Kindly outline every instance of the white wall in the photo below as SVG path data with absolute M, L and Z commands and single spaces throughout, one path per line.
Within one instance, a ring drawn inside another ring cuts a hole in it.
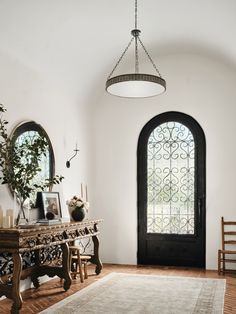
M 183 112 L 191 116 L 199 122 L 205 132 L 207 149 L 206 163 L 207 175 L 206 209 L 207 213 L 206 240 L 206 268 L 215 270 L 217 266 L 217 251 L 220 246 L 220 218 L 223 214 L 227 219 L 235 219 L 236 207 L 234 198 L 236 165 L 235 161 L 236 145 L 234 138 L 236 131 L 235 117 L 236 111 L 236 91 L 235 87 L 236 77 L 235 69 L 219 60 L 194 54 L 176 54 L 159 58 L 167 84 L 167 92 L 157 97 L 146 99 L 126 99 L 114 97 L 104 93 L 103 97 L 96 103 L 97 110 L 94 114 L 94 149 L 93 170 L 94 208 L 96 215 L 104 219 L 101 237 L 101 253 L 103 261 L 113 263 L 136 264 L 137 242 L 137 160 L 136 155 L 138 136 L 144 125 L 153 117 L 163 112 L 170 111 L 178 111 Z
M 227 219 L 235 219 L 235 210 L 234 199 L 236 164 L 234 160 L 236 145 L 233 137 L 236 130 L 235 118 L 236 80 L 236 70 L 219 60 L 196 55 L 171 55 L 159 58 L 167 84 L 167 92 L 160 96 L 147 99 L 126 99 L 114 97 L 102 92 L 105 84 L 101 79 L 96 87 L 97 91 L 86 98 L 75 99 L 57 82 L 52 82 L 40 73 L 7 54 L 0 52 L 0 101 L 7 109 L 6 119 L 10 121 L 9 130 L 23 120 L 34 120 L 43 126 L 51 139 L 55 155 L 56 173 L 66 176 L 63 184 L 55 190 L 59 190 L 62 200 L 63 214 L 67 215 L 65 200 L 80 192 L 80 182 L 88 182 L 91 206 L 90 217 L 104 219 L 101 229 L 101 255 L 103 262 L 132 264 L 136 264 L 137 240 L 137 162 L 136 155 L 138 136 L 144 125 L 152 118 L 160 113 L 173 110 L 183 112 L 192 116 L 200 123 L 206 135 L 207 151 L 207 223 L 206 264 L 208 269 L 216 269 L 217 251 L 220 244 L 220 218 L 223 214 Z M 12 198 L 5 187 L 0 186 L 0 203 L 5 209 L 12 206 Z M 65 168 L 65 161 L 72 155 L 76 140 L 80 149 L 79 156 L 74 159 L 70 169 Z M 89 105 L 93 102 L 93 112 Z M 91 142 L 90 134 L 91 129 L 93 138 Z
M 56 173 L 64 176 L 65 178 L 62 184 L 58 186 L 54 186 L 54 190 L 60 192 L 62 209 L 63 216 L 68 216 L 68 210 L 65 201 L 75 195 L 80 194 L 80 187 L 81 181 L 89 185 L 88 164 L 89 155 L 88 152 L 90 138 L 88 119 L 88 109 L 78 105 L 78 101 L 72 98 L 63 90 L 63 86 L 59 86 L 47 80 L 47 77 L 23 64 L 18 60 L 6 53 L 0 52 L 0 67 L 1 71 L 0 80 L 0 103 L 4 104 L 7 111 L 4 118 L 9 121 L 9 132 L 20 122 L 24 120 L 33 120 L 40 124 L 47 132 L 51 140 L 55 156 L 55 168 Z M 13 199 L 6 186 L 0 185 L 0 203 L 4 210 L 8 208 L 13 208 Z M 76 142 L 78 143 L 79 153 L 71 162 L 71 168 L 67 169 L 65 165 L 67 159 L 73 155 Z M 21 283 L 21 289 L 28 288 L 30 284 L 28 280 Z
M 77 100 L 71 98 L 69 94 L 54 82 L 47 81 L 47 77 L 43 76 L 38 72 L 33 69 L 28 67 L 9 55 L 0 52 L 0 66 L 1 70 L 0 83 L 0 102 L 6 107 L 7 111 L 4 116 L 9 122 L 8 130 L 9 134 L 17 124 L 25 120 L 33 120 L 40 124 L 47 132 L 51 140 L 55 156 L 55 160 L 56 174 L 62 174 L 65 178 L 63 182 L 60 186 L 54 186 L 54 190 L 58 190 L 62 193 L 61 198 L 67 199 L 80 192 L 80 183 L 88 180 L 88 168 L 87 163 L 90 132 L 89 134 L 88 115 L 88 110 L 78 104 Z M 12 199 L 6 188 L 0 185 L 0 204 L 5 208 L 12 206 Z M 66 168 L 65 164 L 67 159 L 71 157 L 74 153 L 76 142 L 80 151 L 76 157 L 71 162 L 71 168 Z M 63 214 L 67 215 L 67 209 L 62 199 Z
M 236 74 L 235 69 L 221 60 L 204 56 L 175 54 L 157 58 L 162 73 L 167 82 L 167 93 L 154 98 L 133 100 L 118 98 L 103 93 L 106 76 L 114 66 L 113 51 L 119 51 L 122 38 L 125 33 L 118 24 L 117 40 L 111 43 L 106 36 L 94 36 L 94 29 L 92 21 L 97 25 L 97 34 L 107 34 L 107 24 L 113 17 L 105 1 L 99 4 L 99 13 L 106 10 L 106 18 L 101 24 L 101 15 L 91 9 L 90 3 L 83 11 L 78 11 L 64 2 L 62 7 L 53 2 L 50 7 L 38 7 L 25 2 L 20 9 L 5 1 L 1 6 L 2 10 L 1 46 L 9 51 L 0 51 L 0 101 L 7 109 L 6 119 L 10 122 L 9 131 L 22 120 L 34 120 L 43 126 L 51 139 L 55 155 L 56 173 L 66 176 L 64 182 L 54 190 L 59 190 L 61 196 L 63 215 L 67 215 L 66 200 L 80 191 L 80 182 L 87 183 L 89 188 L 90 217 L 104 219 L 101 229 L 101 257 L 104 262 L 136 264 L 137 240 L 137 160 L 136 155 L 138 136 L 144 125 L 152 118 L 160 113 L 172 110 L 189 114 L 199 122 L 205 132 L 207 147 L 207 225 L 206 261 L 207 268 L 216 268 L 217 250 L 220 245 L 220 218 L 223 214 L 228 219 L 235 219 L 235 207 L 234 202 L 236 165 L 235 160 L 235 142 L 233 137 L 236 130 L 235 118 Z M 214 23 L 209 23 L 209 14 L 205 14 L 204 29 L 196 31 L 196 23 L 192 23 L 192 17 L 197 20 L 202 11 L 187 3 L 193 14 L 185 14 L 182 27 L 179 26 L 179 18 L 174 20 L 169 14 L 170 21 L 179 27 L 166 29 L 164 35 L 158 32 L 160 38 L 150 37 L 150 43 L 159 40 L 163 43 L 163 56 L 168 48 L 168 43 L 173 43 L 173 48 L 180 51 L 188 45 L 195 43 L 190 50 L 194 52 L 198 42 L 203 43 L 224 55 L 224 46 L 229 50 L 229 55 L 235 55 L 230 34 L 233 30 L 233 11 L 228 6 L 215 10 Z M 0 185 L 0 204 L 6 209 L 13 206 L 13 200 L 7 188 Z M 221 36 L 221 40 L 215 35 L 218 19 L 223 16 L 232 23 L 224 23 L 228 36 Z M 80 151 L 77 157 L 72 160 L 70 169 L 65 168 L 65 162 L 72 155 L 76 142 Z M 125 12 L 124 26 L 129 17 L 132 8 Z M 162 29 L 164 24 L 160 22 L 160 27 L 154 25 L 153 29 Z M 80 40 L 76 37 L 80 29 L 87 30 L 80 33 Z M 123 10 L 117 3 L 116 11 Z M 166 12 L 171 11 L 165 2 Z M 41 26 L 42 16 L 45 22 Z M 94 38 L 89 43 L 88 38 Z M 191 24 L 186 23 L 190 18 Z

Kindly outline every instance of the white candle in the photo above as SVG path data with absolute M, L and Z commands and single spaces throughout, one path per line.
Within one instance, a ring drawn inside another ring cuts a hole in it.
M 10 216 L 4 216 L 3 219 L 3 228 L 10 228 Z
M 4 227 L 3 226 L 3 211 L 1 205 L 0 207 L 0 228 Z
M 14 210 L 12 209 L 7 209 L 6 212 L 6 216 L 9 216 L 10 218 L 10 228 L 14 227 Z
M 86 202 L 88 202 L 88 194 L 87 183 L 86 186 Z
M 83 200 L 83 184 L 81 182 L 81 197 Z

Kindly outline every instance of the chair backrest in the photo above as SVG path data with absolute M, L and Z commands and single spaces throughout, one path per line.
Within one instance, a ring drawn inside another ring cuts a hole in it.
M 232 250 L 232 246 L 236 245 L 236 221 L 225 221 L 224 218 L 223 216 L 221 219 L 222 238 L 222 249 L 224 250 L 228 249 L 225 247 L 229 245 L 231 248 Z M 236 250 L 236 247 L 233 249 Z

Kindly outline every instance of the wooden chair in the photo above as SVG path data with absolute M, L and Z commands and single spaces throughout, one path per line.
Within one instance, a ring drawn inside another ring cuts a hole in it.
M 73 278 L 76 279 L 77 274 L 79 274 L 81 283 L 82 283 L 85 281 L 83 280 L 88 278 L 87 268 L 87 264 L 88 262 L 91 258 L 91 256 L 85 255 L 81 255 L 80 253 L 80 249 L 78 246 L 72 245 L 74 246 L 69 246 L 70 260 L 71 273 Z M 79 272 L 78 270 L 79 268 Z
M 236 271 L 236 268 L 235 270 L 231 269 L 226 269 L 226 263 L 236 263 L 236 221 L 225 221 L 223 217 L 221 219 L 222 247 L 223 248 L 218 250 L 218 274 L 224 273 L 227 272 L 232 272 Z

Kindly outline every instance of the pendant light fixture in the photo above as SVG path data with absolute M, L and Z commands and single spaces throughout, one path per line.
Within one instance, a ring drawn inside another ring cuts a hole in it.
M 140 38 L 141 31 L 137 28 L 137 0 L 135 0 L 135 28 L 131 32 L 132 37 L 127 46 L 108 77 L 106 83 L 106 91 L 111 94 L 116 96 L 132 98 L 138 98 L 149 97 L 158 95 L 162 93 L 166 90 L 166 83 L 148 52 Z M 133 42 L 135 47 L 135 69 L 134 73 L 123 74 L 117 76 L 113 76 L 113 74 L 117 68 L 127 51 Z M 143 49 L 146 55 L 153 67 L 155 71 L 155 75 L 149 74 L 139 73 L 139 54 L 138 45 Z

